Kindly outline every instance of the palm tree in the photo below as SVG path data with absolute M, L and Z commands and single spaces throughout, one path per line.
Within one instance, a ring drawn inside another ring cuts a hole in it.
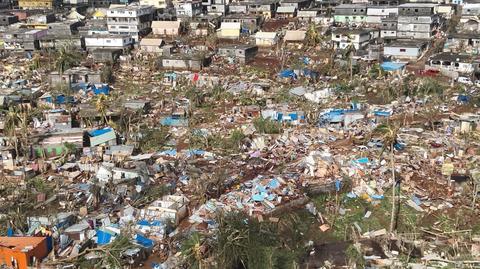
M 66 45 L 59 48 L 55 60 L 55 67 L 61 76 L 62 74 L 63 76 L 64 71 L 79 64 L 80 60 L 80 55 L 70 46 Z
M 348 58 L 350 73 L 350 82 L 353 78 L 353 57 L 354 53 L 356 50 L 352 43 L 351 43 L 343 50 L 342 57 L 343 58 Z
M 311 47 L 315 47 L 321 40 L 321 37 L 317 30 L 317 29 L 314 23 L 311 23 L 309 26 L 305 36 L 305 41 L 307 46 Z
M 204 264 L 203 260 L 206 255 L 205 254 L 207 248 L 206 242 L 203 236 L 199 232 L 195 232 L 182 244 L 181 251 L 182 255 L 185 259 L 187 264 L 188 264 L 188 268 L 196 269 L 200 269 L 204 268 L 203 264 Z
M 57 52 L 55 60 L 54 65 L 60 76 L 60 78 L 62 78 L 65 71 L 66 70 L 79 64 L 80 60 L 80 55 L 70 46 L 66 45 L 59 48 L 58 52 Z M 60 91 L 62 92 L 64 91 L 63 87 L 65 87 L 65 86 L 62 82 L 60 85 Z M 68 90 L 70 86 L 71 85 L 67 85 Z
M 18 110 L 14 107 L 10 107 L 6 114 L 4 126 L 4 130 L 5 132 L 8 136 L 9 137 L 11 146 L 14 146 L 15 152 L 15 153 L 18 157 L 18 146 L 17 133 L 16 129 L 19 124 L 20 124 L 21 120 L 20 114 Z
M 102 94 L 101 94 L 96 98 L 95 103 L 95 107 L 98 113 L 101 114 L 102 117 L 105 125 L 106 124 L 108 123 L 107 115 L 107 112 L 109 108 L 109 99 L 106 95 Z
M 392 191 L 392 207 L 390 225 L 390 232 L 393 232 L 395 228 L 396 218 L 396 211 L 397 213 L 396 204 L 396 188 L 395 169 L 394 148 L 395 142 L 396 144 L 399 128 L 400 127 L 390 124 L 383 124 L 376 127 L 373 133 L 383 140 L 384 147 L 382 153 L 387 148 L 390 152 L 391 177 Z

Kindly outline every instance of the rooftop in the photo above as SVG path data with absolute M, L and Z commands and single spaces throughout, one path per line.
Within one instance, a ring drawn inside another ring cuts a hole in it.
M 423 46 L 428 43 L 428 40 L 411 40 L 407 39 L 409 40 L 397 40 L 387 45 L 384 46 L 387 47 L 417 47 L 419 48 Z
M 366 4 L 360 3 L 362 4 L 342 4 L 335 7 L 335 9 L 342 9 L 359 8 L 366 8 L 367 6 L 367 4 Z
M 257 46 L 246 44 L 226 44 L 228 45 L 223 45 L 218 48 L 220 49 L 248 49 Z
M 438 6 L 438 4 L 424 3 L 405 3 L 407 4 L 402 4 L 397 7 L 402 8 L 406 8 L 413 7 L 411 8 L 419 7 L 423 7 L 432 8 Z
M 462 54 L 455 53 L 444 52 L 433 55 L 428 59 L 430 60 L 441 60 L 445 61 L 445 60 L 449 61 L 464 62 L 475 60 L 473 59 L 475 58 L 470 55 Z
M 8 248 L 14 251 L 22 252 L 26 250 L 28 251 L 36 247 L 42 243 L 45 239 L 45 237 L 0 237 L 0 247 L 3 247 Z

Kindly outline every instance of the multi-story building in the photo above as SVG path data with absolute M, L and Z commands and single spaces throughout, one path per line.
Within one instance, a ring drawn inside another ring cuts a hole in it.
M 335 23 L 349 24 L 356 23 L 354 24 L 362 23 L 366 22 L 367 12 L 367 4 L 343 4 L 335 7 L 334 14 L 334 19 Z
M 175 8 L 177 17 L 189 17 L 191 18 L 200 15 L 202 12 L 202 2 L 199 0 L 186 0 L 184 1 L 177 1 L 173 4 Z
M 140 5 L 149 5 L 154 7 L 158 9 L 164 9 L 172 5 L 172 1 L 170 0 L 140 0 Z
M 202 5 L 206 6 L 208 15 L 209 14 L 213 14 L 224 15 L 228 13 L 229 11 L 229 6 L 230 0 L 203 0 L 202 3 Z
M 418 39 L 430 39 L 436 32 L 440 24 L 440 19 L 435 10 L 436 4 L 412 3 L 407 4 L 399 5 L 399 12 L 397 30 L 397 38 Z
M 153 7 L 151 6 L 133 5 L 128 6 L 123 6 L 113 7 L 108 10 L 107 15 L 107 23 L 109 34 L 129 35 L 137 41 L 139 40 L 139 36 L 144 36 L 150 32 L 152 19 Z
M 61 4 L 61 0 L 19 0 L 18 3 L 19 8 L 24 9 L 53 9 Z
M 366 22 L 371 25 L 380 25 L 382 21 L 382 18 L 384 18 L 398 15 L 398 7 L 394 6 L 380 6 L 374 5 L 376 6 L 368 6 L 367 9 L 367 13 Z
M 88 0 L 88 3 L 90 7 L 99 8 L 107 8 L 111 6 L 109 5 L 115 4 L 113 5 L 120 4 L 125 5 L 130 3 L 133 1 L 131 0 Z
M 397 37 L 397 32 L 398 16 L 393 15 L 383 18 L 381 18 L 380 31 L 380 37 L 384 39 L 384 40 L 389 39 L 396 39 Z
M 331 35 L 331 39 L 334 49 L 346 49 L 351 45 L 357 50 L 361 50 L 366 49 L 370 41 L 377 37 L 378 37 L 378 30 L 374 29 L 361 29 L 339 28 L 334 28 Z

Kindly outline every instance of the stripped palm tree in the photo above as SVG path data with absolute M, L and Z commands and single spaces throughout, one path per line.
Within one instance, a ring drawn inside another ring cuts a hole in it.
M 102 118 L 103 118 L 104 124 L 107 124 L 108 123 L 107 114 L 109 107 L 109 99 L 106 95 L 102 94 L 99 94 L 95 100 L 95 107 L 98 113 L 101 114 Z
M 6 114 L 4 126 L 4 130 L 5 134 L 9 137 L 10 143 L 10 145 L 14 147 L 16 157 L 17 155 L 18 157 L 18 146 L 17 131 L 17 127 L 20 125 L 21 119 L 19 111 L 15 108 L 14 107 L 10 107 Z
M 342 58 L 347 58 L 348 60 L 350 72 L 350 82 L 353 78 L 353 55 L 354 55 L 356 50 L 352 43 L 351 43 L 343 50 L 342 54 Z
M 384 124 L 377 126 L 373 132 L 376 137 L 382 139 L 384 146 L 382 150 L 382 155 L 385 150 L 390 150 L 391 179 L 392 189 L 392 207 L 390 225 L 390 232 L 393 232 L 395 230 L 396 216 L 397 209 L 396 208 L 397 203 L 396 198 L 396 189 L 395 168 L 394 147 L 397 141 L 399 127 L 392 124 Z

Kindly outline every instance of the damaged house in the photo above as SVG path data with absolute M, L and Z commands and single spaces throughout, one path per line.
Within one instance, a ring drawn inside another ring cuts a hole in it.
M 478 72 L 479 68 L 479 64 L 480 62 L 473 57 L 469 55 L 452 53 L 445 52 L 434 55 L 429 58 L 428 63 L 431 69 L 456 72 L 457 73 L 470 75 Z
M 253 45 L 224 45 L 218 49 L 218 55 L 224 57 L 228 58 L 232 58 L 233 60 L 243 64 L 247 63 L 253 60 L 256 55 L 258 51 L 258 47 Z

